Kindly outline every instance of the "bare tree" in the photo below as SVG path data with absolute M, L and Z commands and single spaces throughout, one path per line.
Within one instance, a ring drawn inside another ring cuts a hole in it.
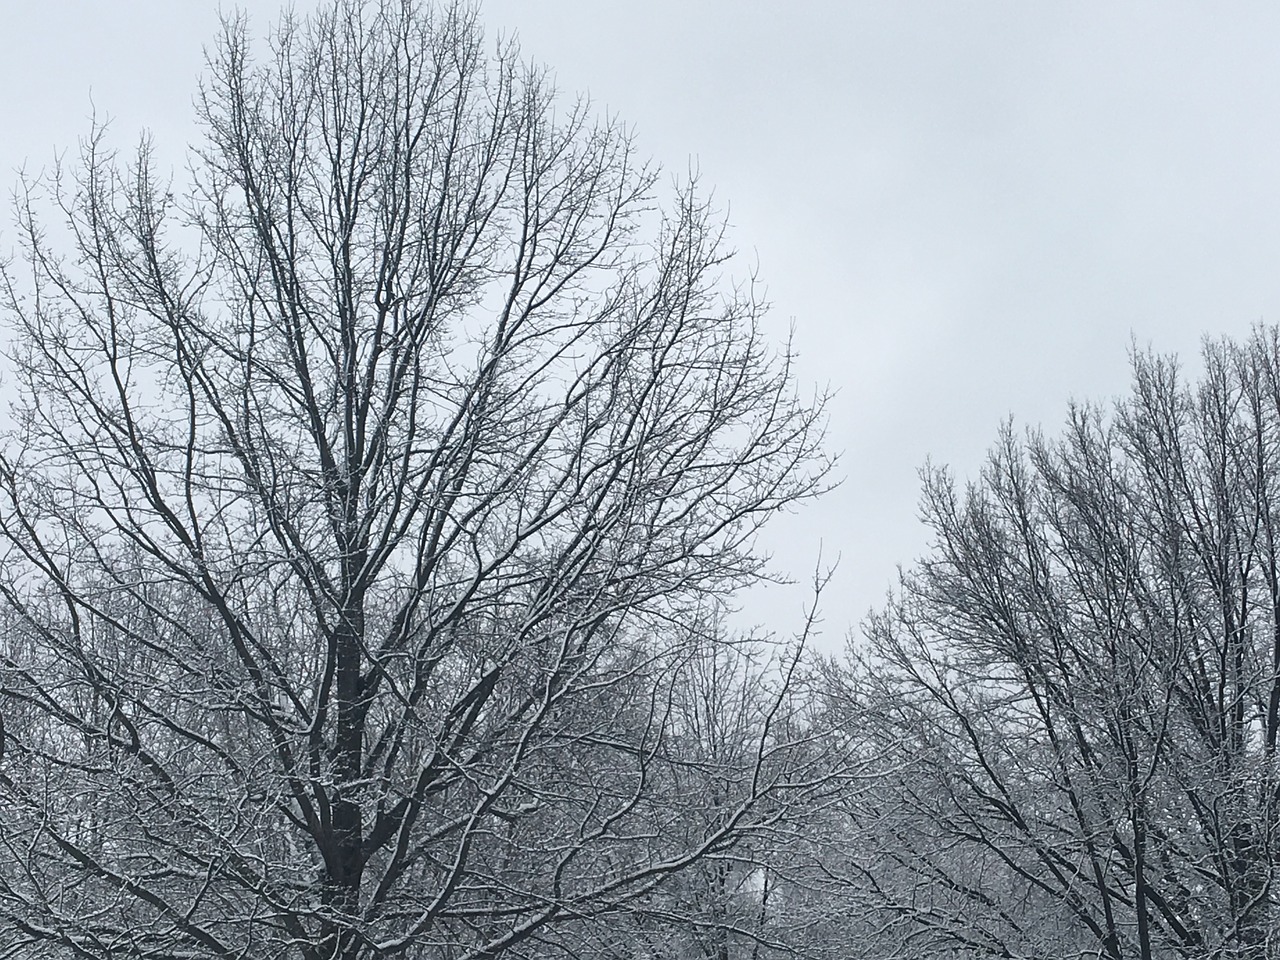
M 553 934 L 560 941 L 571 935 L 577 956 L 603 958 L 649 957 L 653 960 L 724 960 L 796 955 L 788 937 L 779 928 L 774 869 L 782 852 L 829 798 L 836 795 L 836 761 L 827 739 L 817 735 L 809 714 L 813 700 L 794 678 L 798 663 L 757 641 L 737 640 L 727 644 L 715 630 L 707 635 L 674 694 L 665 750 L 669 762 L 654 771 L 667 779 L 657 790 L 652 831 L 679 831 L 678 845 L 692 846 L 737 806 L 744 792 L 761 795 L 752 820 L 742 822 L 738 842 L 712 851 L 643 896 L 632 899 L 605 924 L 587 924 Z
M 851 804 L 852 818 L 876 857 L 850 855 L 847 887 L 899 922 L 910 955 L 971 956 L 1237 957 L 1255 960 L 1272 955 L 1276 941 L 1277 719 L 1280 696 L 1280 537 L 1280 333 L 1260 328 L 1247 343 L 1208 343 L 1201 382 L 1185 386 L 1173 361 L 1142 353 L 1134 358 L 1134 392 L 1109 415 L 1095 408 L 1077 409 L 1060 439 L 1003 437 L 979 480 L 962 494 L 941 470 L 928 473 L 924 510 L 936 539 L 931 555 L 905 578 L 891 606 L 870 622 L 870 652 L 839 686 L 849 717 L 861 723 L 886 760 L 880 785 Z
M 765 710 L 746 775 L 733 777 L 696 831 L 660 793 L 705 760 L 670 748 L 686 676 L 703 663 L 700 626 L 737 591 L 768 575 L 752 544 L 762 522 L 821 490 L 830 464 L 819 449 L 821 404 L 795 395 L 788 355 L 768 346 L 753 285 L 728 285 L 721 223 L 691 185 L 665 204 L 623 129 L 563 100 L 506 45 L 489 56 L 470 8 L 340 0 L 304 22 L 285 19 L 260 49 L 240 19 L 226 24 L 199 102 L 205 140 L 193 153 L 189 196 L 158 180 L 147 143 L 122 165 L 95 129 L 74 169 L 23 187 L 17 208 L 25 255 L 3 273 L 18 401 L 0 460 L 3 633 L 0 643 L 0 921 L 16 930 L 5 957 L 58 948 L 80 957 L 483 957 L 531 945 L 557 923 L 616 912 L 706 856 L 723 853 L 774 810 L 767 801 L 788 785 L 768 767 L 779 739 Z

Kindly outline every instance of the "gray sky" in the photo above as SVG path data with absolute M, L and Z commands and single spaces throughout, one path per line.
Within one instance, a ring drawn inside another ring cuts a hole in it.
M 827 645 L 832 648 L 928 543 L 917 517 L 917 470 L 927 457 L 973 475 L 1004 418 L 1056 431 L 1070 398 L 1106 400 L 1126 392 L 1130 340 L 1180 354 L 1192 370 L 1202 334 L 1244 336 L 1253 323 L 1280 321 L 1280 5 L 1142 3 L 671 0 L 616 5 L 590 0 L 489 0 L 483 7 L 489 30 L 517 30 L 526 54 L 551 66 L 566 92 L 584 91 L 635 128 L 641 149 L 678 174 L 694 162 L 729 213 L 744 272 L 754 261 L 768 286 L 779 336 L 794 322 L 803 379 L 834 387 L 830 445 L 843 453 L 844 486 L 823 502 L 779 523 L 770 537 L 779 565 L 804 579 L 820 550 L 842 563 L 825 601 Z M 212 2 L 44 0 L 39 5 L 0 0 L 5 48 L 0 63 L 0 171 L 37 170 L 86 131 L 92 104 L 114 118 L 114 141 L 125 150 L 144 126 L 175 165 L 194 134 L 189 101 L 218 14 Z M 752 598 L 746 614 L 784 632 L 798 619 L 804 591 L 773 591 Z M 265 30 L 279 4 L 254 0 L 243 5 Z M 0 250 L 14 243 L 5 218 Z

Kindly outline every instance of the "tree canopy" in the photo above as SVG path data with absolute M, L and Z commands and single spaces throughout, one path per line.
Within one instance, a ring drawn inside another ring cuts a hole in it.
M 95 128 L 76 163 L 19 190 L 22 256 L 2 274 L 17 404 L 0 455 L 0 808 L 0 924 L 18 932 L 3 956 L 156 957 L 474 957 L 574 950 L 573 925 L 598 917 L 670 917 L 657 898 L 669 877 L 733 855 L 802 798 L 812 781 L 788 686 L 795 658 L 780 646 L 753 661 L 721 625 L 733 595 L 770 575 L 754 545 L 761 524 L 825 487 L 821 401 L 798 396 L 786 347 L 770 344 L 754 284 L 731 280 L 722 223 L 693 183 L 665 192 L 621 126 L 562 96 L 509 45 L 488 46 L 469 6 L 336 0 L 304 19 L 284 17 L 263 46 L 233 17 L 210 54 L 187 190 L 159 178 L 148 141 L 122 161 Z M 735 702 L 735 749 L 698 749 L 708 732 L 696 721 Z
M 848 890 L 868 899 L 894 929 L 903 956 L 1267 957 L 1274 948 L 1280 672 L 1280 330 L 1260 327 L 1247 342 L 1207 341 L 1199 382 L 1187 382 L 1173 358 L 1136 353 L 1132 393 L 1111 408 L 1076 406 L 1061 436 L 1004 431 L 979 479 L 962 491 L 944 470 L 925 471 L 924 515 L 936 541 L 924 561 L 906 574 L 892 603 L 868 622 L 868 647 L 834 685 L 840 712 L 863 726 L 876 750 L 877 779 L 853 806 L 852 827 L 876 857 L 847 856 Z
M 561 93 L 509 43 L 488 43 L 471 6 L 395 0 L 329 0 L 309 17 L 285 16 L 261 43 L 243 17 L 225 20 L 196 103 L 201 132 L 183 183 L 160 177 L 150 140 L 123 157 L 98 125 L 75 160 L 18 187 L 19 253 L 0 270 L 0 299 L 14 399 L 0 452 L 0 958 L 578 958 L 685 960 L 1056 958 L 1265 960 L 1276 953 L 1280 800 L 1280 328 L 1260 327 L 1245 341 L 1208 341 L 1195 379 L 1172 358 L 1135 350 L 1132 392 L 1112 405 L 1076 404 L 1061 432 L 1004 428 L 980 476 L 962 485 L 945 469 L 925 468 L 922 512 L 934 542 L 841 658 L 800 657 L 818 609 L 786 639 L 735 632 L 731 613 L 746 592 L 776 578 L 756 540 L 764 524 L 829 487 L 834 463 L 824 449 L 824 396 L 798 390 L 789 344 L 772 340 L 754 276 L 738 275 L 723 220 L 695 181 L 666 184 L 620 123 Z

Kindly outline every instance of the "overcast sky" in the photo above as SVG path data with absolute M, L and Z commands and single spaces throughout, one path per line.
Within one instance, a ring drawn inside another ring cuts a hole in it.
M 634 127 L 641 149 L 677 174 L 694 161 L 728 212 L 743 274 L 755 263 L 768 287 L 779 337 L 793 324 L 804 381 L 832 386 L 831 446 L 843 453 L 844 486 L 825 500 L 782 522 L 770 536 L 779 564 L 804 578 L 821 549 L 841 564 L 825 603 L 827 644 L 832 649 L 928 543 L 917 516 L 917 471 L 927 457 L 972 476 L 1004 419 L 1056 430 L 1071 398 L 1108 401 L 1127 390 L 1130 340 L 1181 355 L 1191 369 L 1203 334 L 1243 336 L 1255 322 L 1280 322 L 1280 4 L 879 2 L 490 0 L 482 8 L 490 32 L 518 32 L 525 54 L 552 67 L 563 91 L 584 93 Z M 218 17 L 214 3 L 166 0 L 0 0 L 0 171 L 9 182 L 22 164 L 34 172 L 85 132 L 92 109 L 114 117 L 114 140 L 123 148 L 146 126 L 175 165 L 195 135 L 189 103 Z M 785 632 L 799 614 L 799 592 L 754 597 L 746 614 Z M 255 0 L 242 5 L 264 31 L 280 4 Z M 14 244 L 6 219 L 0 249 Z

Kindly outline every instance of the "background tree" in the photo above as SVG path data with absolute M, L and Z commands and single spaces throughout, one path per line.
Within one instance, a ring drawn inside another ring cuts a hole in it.
M 637 940 L 651 944 L 647 955 L 675 960 L 788 957 L 807 952 L 795 930 L 797 915 L 781 890 L 787 883 L 786 865 L 795 858 L 794 847 L 809 837 L 809 825 L 822 818 L 827 807 L 841 797 L 848 770 L 844 736 L 835 736 L 814 717 L 815 696 L 809 685 L 781 672 L 767 643 L 749 642 L 706 644 L 674 703 L 671 749 L 684 763 L 673 768 L 676 778 L 664 792 L 685 808 L 681 816 L 688 843 L 726 815 L 752 779 L 767 776 L 773 784 L 741 842 L 707 857 L 628 909 L 638 933 L 630 938 L 632 952 Z M 810 607 L 806 635 L 814 629 L 817 611 Z M 800 666 L 793 658 L 783 669 L 799 674 Z M 820 594 L 824 585 L 820 577 L 814 591 Z
M 1184 385 L 1173 361 L 1144 353 L 1134 357 L 1134 392 L 1108 415 L 1095 408 L 1075 409 L 1061 438 L 1003 436 L 979 481 L 960 494 L 945 472 L 928 472 L 923 503 L 936 543 L 885 611 L 869 621 L 869 653 L 835 685 L 848 718 L 863 724 L 884 760 L 881 781 L 851 805 L 852 822 L 870 833 L 879 858 L 849 854 L 849 889 L 873 901 L 913 939 L 915 954 L 978 956 L 1265 957 L 1274 952 L 1277 803 L 1276 741 L 1280 696 L 1280 332 L 1267 327 L 1244 343 L 1206 343 L 1202 379 Z
M 748 732 L 756 747 L 695 830 L 659 792 L 716 760 L 675 750 L 685 679 L 702 668 L 703 625 L 739 590 L 767 576 L 753 537 L 768 517 L 820 491 L 829 465 L 819 449 L 821 404 L 796 397 L 787 356 L 767 345 L 753 286 L 727 284 L 722 226 L 691 184 L 660 206 L 655 178 L 621 129 L 562 99 L 506 45 L 489 56 L 470 8 L 340 0 L 302 22 L 285 18 L 262 49 L 240 19 L 227 23 L 198 103 L 205 138 L 192 154 L 192 190 L 180 197 L 156 176 L 147 142 L 122 166 L 94 130 L 75 168 L 21 189 L 22 259 L 3 273 L 18 401 L 0 461 L 1 638 L 0 913 L 18 933 L 9 955 L 62 949 L 83 957 L 485 956 L 544 947 L 552 925 L 616 912 L 775 815 L 768 799 L 789 789 L 771 706 Z

